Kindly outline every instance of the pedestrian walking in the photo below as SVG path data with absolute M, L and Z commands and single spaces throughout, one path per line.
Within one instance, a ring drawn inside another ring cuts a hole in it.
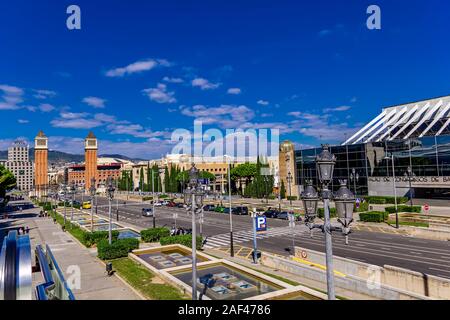
M 30 230 L 28 226 L 26 226 L 25 233 L 28 234 L 29 234 L 29 230 Z

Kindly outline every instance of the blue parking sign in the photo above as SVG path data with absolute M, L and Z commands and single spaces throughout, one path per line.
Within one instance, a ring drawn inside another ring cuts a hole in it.
M 256 231 L 258 232 L 262 231 L 266 231 L 267 229 L 267 224 L 266 217 L 264 216 L 257 216 L 259 217 L 255 217 L 256 221 Z

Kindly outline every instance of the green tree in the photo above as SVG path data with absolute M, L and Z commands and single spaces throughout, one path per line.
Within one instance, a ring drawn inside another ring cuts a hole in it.
M 140 171 L 140 175 L 139 182 L 140 180 L 139 189 L 141 191 L 145 190 L 144 189 L 144 171 L 142 167 L 141 167 Z
M 6 191 L 16 187 L 16 179 L 12 173 L 7 169 L 4 166 L 0 165 L 0 198 L 2 198 L 6 200 L 1 203 L 0 202 L 0 206 L 5 206 L 7 202 L 6 192 Z
M 169 192 L 171 192 L 170 187 L 170 176 L 169 171 L 167 165 L 164 170 L 164 188 L 166 193 Z
M 286 188 L 283 180 L 282 179 L 280 190 L 280 195 L 281 199 L 285 199 L 286 197 Z
M 254 178 L 257 172 L 257 165 L 253 163 L 242 163 L 244 164 L 240 164 L 230 170 L 231 179 L 239 181 L 239 191 L 242 195 L 242 185 L 245 180 L 246 188 L 251 182 L 252 178 Z
M 151 180 L 150 174 L 151 176 L 150 170 L 150 166 L 148 161 L 147 163 L 147 170 L 146 168 L 147 180 L 146 178 L 147 182 L 146 191 L 149 192 L 150 192 L 151 185 L 151 181 L 150 178 Z

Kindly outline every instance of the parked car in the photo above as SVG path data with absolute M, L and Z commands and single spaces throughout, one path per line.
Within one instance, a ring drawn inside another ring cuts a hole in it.
M 216 212 L 223 213 L 225 208 L 220 206 L 217 206 L 214 211 Z
M 142 216 L 149 217 L 153 217 L 154 214 L 152 208 L 142 208 Z
M 84 203 L 83 201 L 82 208 L 85 209 L 91 209 L 92 205 L 91 207 L 91 202 L 89 201 L 85 201 Z
M 223 213 L 228 214 L 230 213 L 230 209 L 229 207 L 225 207 L 223 211 Z M 237 214 L 237 209 L 234 207 L 231 208 L 231 213 L 233 214 Z
M 176 203 L 176 207 L 179 208 L 184 208 L 184 203 Z
M 248 207 L 244 206 L 240 206 L 235 208 L 236 209 L 236 213 L 234 212 L 232 212 L 238 215 L 248 215 Z
M 215 205 L 209 204 L 207 206 L 206 204 L 203 208 L 204 211 L 215 211 L 215 207 L 216 209 Z
M 163 202 L 161 201 L 156 201 L 154 204 L 154 206 L 161 207 L 159 206 L 163 206 Z
M 80 208 L 82 204 L 80 204 L 82 203 L 76 200 L 73 201 L 73 206 L 80 206 Z
M 280 213 L 276 210 L 268 210 L 263 213 L 267 218 L 277 218 L 277 215 Z
M 176 205 L 177 204 L 173 201 L 169 201 L 167 205 L 169 207 L 175 207 Z
M 287 220 L 289 219 L 289 212 L 283 211 L 284 212 L 280 212 L 277 216 L 278 219 Z

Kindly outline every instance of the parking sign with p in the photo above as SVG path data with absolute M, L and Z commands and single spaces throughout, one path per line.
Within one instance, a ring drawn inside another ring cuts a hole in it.
M 255 217 L 256 221 L 256 230 L 257 232 L 266 231 L 267 229 L 267 224 L 266 217 L 264 216 L 257 216 L 259 217 Z

